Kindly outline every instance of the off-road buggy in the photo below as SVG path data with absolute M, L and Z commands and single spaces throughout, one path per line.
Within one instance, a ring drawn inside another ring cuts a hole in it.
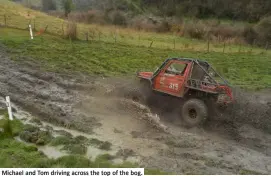
M 218 104 L 226 106 L 233 102 L 233 98 L 232 91 L 227 81 L 214 70 L 212 66 L 205 61 L 196 59 L 178 58 L 171 58 L 164 61 L 162 65 L 154 72 L 138 72 L 136 77 L 140 78 L 141 82 L 147 84 L 148 88 L 151 92 L 160 93 L 164 95 L 176 97 L 182 100 L 181 110 L 180 115 L 184 121 L 186 125 L 190 126 L 197 126 L 202 124 L 210 115 L 210 109 L 212 109 L 214 105 Z

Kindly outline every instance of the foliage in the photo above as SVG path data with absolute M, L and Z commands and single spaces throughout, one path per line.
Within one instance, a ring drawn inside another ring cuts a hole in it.
M 271 16 L 263 18 L 258 24 L 257 24 L 255 28 L 256 28 L 256 31 L 258 35 L 258 40 L 256 41 L 260 41 L 262 45 L 264 45 L 268 42 L 271 43 Z
M 72 21 L 69 21 L 67 25 L 65 37 L 68 39 L 72 40 L 76 40 L 77 38 L 77 26 L 76 22 Z
M 52 0 L 42 0 L 42 10 L 45 11 L 52 10 L 56 10 L 56 5 L 54 1 Z
M 69 17 L 68 16 L 73 9 L 74 9 L 74 5 L 72 0 L 62 0 L 62 5 L 65 13 L 65 17 Z
M 159 0 L 155 1 L 151 0 L 142 0 L 141 7 L 146 7 L 149 9 L 156 9 L 152 11 L 158 15 L 175 16 L 187 16 L 201 18 L 222 18 L 238 20 L 244 20 L 254 22 L 259 20 L 266 15 L 270 14 L 271 8 L 271 2 L 268 0 L 261 0 L 260 3 L 256 0 L 210 0 L 206 1 L 198 0 Z
M 266 88 L 271 86 L 270 61 L 269 52 L 261 54 L 251 54 L 247 48 L 247 53 L 223 53 L 223 43 L 222 48 L 208 53 L 206 50 L 201 51 L 196 48 L 197 44 L 187 43 L 189 45 L 195 47 L 195 50 L 188 49 L 186 50 L 175 50 L 164 48 L 153 48 L 117 43 L 118 44 L 101 41 L 90 42 L 80 41 L 73 41 L 74 48 L 70 48 L 70 41 L 54 36 L 47 35 L 36 37 L 33 41 L 29 42 L 28 32 L 18 30 L 0 29 L 0 34 L 9 34 L 3 36 L 0 40 L 9 49 L 9 53 L 19 61 L 22 56 L 24 60 L 28 59 L 42 62 L 43 68 L 50 71 L 75 72 L 82 72 L 99 75 L 108 76 L 130 76 L 134 77 L 135 71 L 142 70 L 152 71 L 163 62 L 166 58 L 173 57 L 183 57 L 200 58 L 208 61 L 234 86 L 241 86 L 247 88 Z M 198 46 L 206 48 L 206 44 Z M 235 48 L 238 52 L 239 45 Z M 232 47 L 231 50 L 235 49 Z

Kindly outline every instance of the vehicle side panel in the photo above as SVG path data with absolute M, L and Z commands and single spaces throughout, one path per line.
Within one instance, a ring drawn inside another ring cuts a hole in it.
M 185 86 L 189 73 L 191 69 L 191 63 L 187 62 L 183 62 L 174 60 L 172 61 L 170 61 L 160 72 L 154 79 L 153 89 L 157 91 L 161 92 L 175 96 L 179 97 L 183 97 Z M 185 64 L 187 64 L 187 66 L 185 71 L 183 75 L 177 75 L 165 73 L 168 68 L 172 63 Z

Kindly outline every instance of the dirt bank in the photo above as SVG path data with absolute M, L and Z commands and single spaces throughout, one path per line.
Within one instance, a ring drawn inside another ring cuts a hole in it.
M 114 78 L 95 78 L 83 75 L 48 73 L 41 70 L 38 64 L 22 60 L 16 63 L 10 60 L 7 54 L 2 51 L 0 55 L 0 96 L 10 95 L 12 101 L 29 113 L 47 122 L 66 127 L 75 129 L 90 135 L 94 134 L 102 140 L 110 141 L 115 147 L 132 150 L 139 158 L 139 164 L 143 167 L 156 168 L 178 174 L 228 174 L 251 173 L 257 172 L 266 174 L 271 172 L 271 135 L 262 130 L 270 120 L 270 99 L 266 96 L 261 99 L 262 94 L 256 95 L 257 99 L 250 96 L 244 96 L 250 99 L 249 103 L 241 101 L 235 108 L 234 114 L 228 112 L 223 120 L 209 122 L 201 129 L 186 129 L 181 126 L 181 121 L 173 112 L 176 108 L 171 109 L 163 98 L 156 101 L 156 109 L 152 104 L 145 105 L 131 101 L 136 94 L 136 87 L 132 80 Z M 120 86 L 121 94 L 113 91 Z M 152 121 L 156 125 L 150 125 Z

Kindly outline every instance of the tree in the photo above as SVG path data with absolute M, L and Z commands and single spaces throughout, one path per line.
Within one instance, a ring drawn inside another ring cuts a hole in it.
M 62 0 L 62 5 L 64 9 L 65 13 L 65 17 L 68 17 L 69 13 L 73 10 L 74 6 L 73 2 L 71 1 L 73 0 Z
M 56 4 L 52 1 L 54 0 L 42 0 L 42 7 L 43 11 L 54 10 L 56 10 Z

